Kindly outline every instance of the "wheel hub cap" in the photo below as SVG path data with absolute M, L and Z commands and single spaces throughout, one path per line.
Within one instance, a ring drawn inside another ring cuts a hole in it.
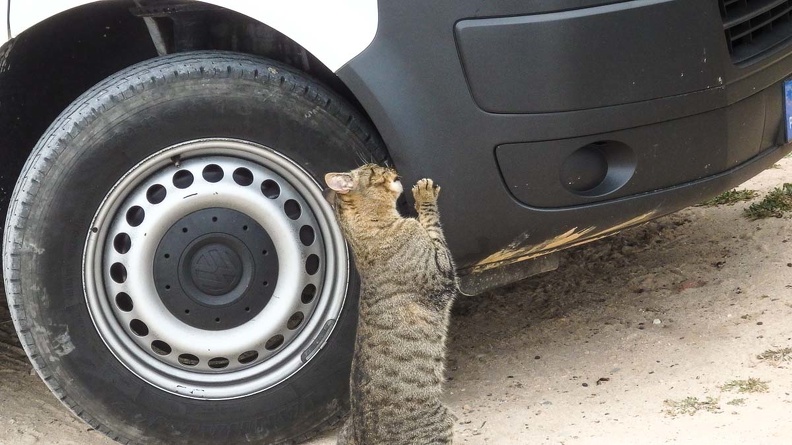
M 160 298 L 172 315 L 190 326 L 208 330 L 220 330 L 234 328 L 247 322 L 260 313 L 269 301 L 277 284 L 279 268 L 277 252 L 271 239 L 263 227 L 252 218 L 240 212 L 225 208 L 210 208 L 194 212 L 182 218 L 170 227 L 159 243 L 154 259 L 154 281 Z

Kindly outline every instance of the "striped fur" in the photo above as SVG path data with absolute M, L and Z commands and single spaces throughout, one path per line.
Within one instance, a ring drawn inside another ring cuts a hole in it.
M 351 414 L 339 434 L 338 445 L 428 445 L 452 443 L 454 416 L 441 401 L 445 362 L 445 347 L 450 310 L 457 288 L 455 269 L 440 225 L 437 198 L 440 188 L 429 179 L 421 179 L 413 188 L 418 218 L 404 218 L 396 211 L 396 201 L 402 190 L 396 171 L 370 164 L 347 173 L 326 175 L 326 181 L 336 192 L 336 212 L 343 231 L 351 247 L 361 279 L 360 315 L 351 374 Z

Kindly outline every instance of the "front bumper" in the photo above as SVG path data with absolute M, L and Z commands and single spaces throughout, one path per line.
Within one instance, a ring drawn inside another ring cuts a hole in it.
M 792 51 L 786 40 L 737 64 L 724 34 L 724 18 L 716 1 L 683 0 L 649 1 L 560 0 L 536 6 L 519 2 L 481 2 L 466 0 L 428 10 L 413 0 L 380 3 L 380 29 L 371 47 L 338 72 L 369 113 L 381 133 L 400 172 L 408 181 L 431 175 L 444 189 L 440 204 L 448 242 L 463 272 L 476 272 L 579 244 L 697 203 L 750 178 L 790 151 L 784 139 L 782 81 L 792 73 Z

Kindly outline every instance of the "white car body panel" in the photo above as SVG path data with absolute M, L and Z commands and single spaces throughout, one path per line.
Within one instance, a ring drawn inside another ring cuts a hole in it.
M 377 0 L 257 0 L 206 0 L 206 2 L 247 15 L 277 30 L 303 46 L 330 69 L 336 71 L 347 62 L 364 50 L 373 40 L 377 31 L 378 19 Z M 49 0 L 43 1 L 11 0 L 10 17 L 10 25 L 11 37 L 56 14 L 98 0 Z M 0 14 L 6 9 L 7 0 L 0 0 Z M 7 41 L 3 30 L 0 43 Z
M 10 38 L 8 26 L 8 0 L 4 1 L 0 0 L 0 45 L 4 44 Z

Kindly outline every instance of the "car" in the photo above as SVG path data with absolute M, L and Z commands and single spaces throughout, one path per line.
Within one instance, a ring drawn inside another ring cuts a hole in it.
M 6 214 L 3 244 L 3 276 L 8 303 L 20 340 L 40 377 L 66 406 L 95 429 L 122 443 L 298 443 L 340 423 L 348 406 L 348 378 L 357 314 L 358 276 L 323 190 L 322 175 L 372 162 L 395 166 L 406 184 L 429 176 L 444 188 L 440 203 L 447 240 L 458 267 L 460 292 L 472 295 L 557 267 L 557 251 L 588 242 L 697 203 L 744 182 L 790 152 L 792 132 L 792 24 L 788 2 L 772 0 L 557 0 L 552 2 L 373 0 L 293 0 L 286 2 L 120 0 L 39 2 L 0 2 L 7 33 L 0 52 L 0 206 Z M 408 196 L 400 208 L 409 215 Z

